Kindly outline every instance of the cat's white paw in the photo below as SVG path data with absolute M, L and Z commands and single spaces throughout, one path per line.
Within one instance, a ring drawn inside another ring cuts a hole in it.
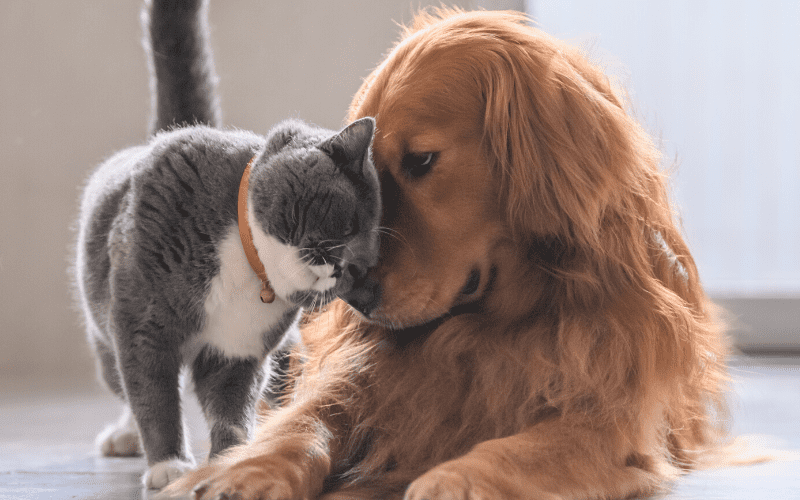
M 143 452 L 138 430 L 130 409 L 126 406 L 122 415 L 116 423 L 110 425 L 98 435 L 95 442 L 100 451 L 103 456 L 140 456 Z
M 187 472 L 195 467 L 194 462 L 177 459 L 172 459 L 157 463 L 150 467 L 145 474 L 143 478 L 143 482 L 146 488 L 151 489 L 161 489 Z
M 336 279 L 331 277 L 326 277 L 324 278 L 320 278 L 312 285 L 312 289 L 320 292 L 324 292 L 328 290 L 333 288 L 336 284 Z

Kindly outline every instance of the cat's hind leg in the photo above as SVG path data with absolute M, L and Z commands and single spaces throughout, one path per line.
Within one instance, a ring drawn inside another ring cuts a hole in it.
M 255 416 L 256 405 L 260 397 L 265 376 L 263 362 L 254 357 L 240 358 L 228 358 L 212 347 L 205 347 L 195 359 L 192 365 L 193 380 L 197 396 L 211 430 L 211 449 L 208 457 L 213 458 L 231 446 L 245 442 L 251 434 Z
M 122 387 L 122 383 L 113 349 L 100 339 L 98 335 L 94 335 L 92 344 L 96 353 L 99 374 L 110 390 L 124 402 L 123 412 L 118 421 L 106 427 L 97 437 L 95 441 L 97 447 L 103 456 L 139 456 L 143 453 L 139 432 L 129 405 L 128 404 Z
M 103 456 L 132 457 L 142 455 L 142 448 L 139 433 L 132 413 L 129 406 L 126 404 L 118 421 L 106 427 L 97 437 L 95 441 L 97 447 Z

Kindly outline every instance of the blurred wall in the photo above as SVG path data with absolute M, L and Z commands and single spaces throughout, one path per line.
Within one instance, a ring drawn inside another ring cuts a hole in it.
M 55 378 L 74 380 L 76 384 L 93 379 L 94 366 L 71 295 L 67 270 L 73 238 L 79 188 L 91 169 L 113 151 L 145 140 L 150 102 L 145 59 L 140 46 L 139 1 L 50 1 L 2 0 L 0 10 L 0 232 L 0 378 Z M 398 23 L 411 21 L 412 6 L 441 3 L 398 0 L 291 1 L 213 0 L 210 14 L 225 124 L 265 133 L 279 119 L 296 116 L 333 129 L 342 125 L 350 99 L 370 70 L 377 65 L 399 35 Z M 473 9 L 474 2 L 465 0 L 447 3 Z
M 633 111 L 660 144 L 667 164 L 676 163 L 669 171 L 684 231 L 707 293 L 726 310 L 730 333 L 737 346 L 749 352 L 800 355 L 800 121 L 800 29 L 800 2 L 750 2 L 743 0 L 644 2 L 636 0 L 536 0 L 527 6 L 544 31 L 581 47 L 628 91 Z
M 657 138 L 668 162 L 678 160 L 671 174 L 687 238 L 707 291 L 718 297 L 800 297 L 800 136 L 800 9 L 800 2 L 751 2 L 746 0 L 643 2 L 636 0 L 537 0 L 535 12 L 541 28 L 559 38 L 580 43 L 603 68 L 629 89 L 633 109 L 653 136 Z

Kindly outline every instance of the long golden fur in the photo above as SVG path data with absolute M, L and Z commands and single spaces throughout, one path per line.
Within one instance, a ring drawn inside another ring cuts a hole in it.
M 379 305 L 366 319 L 341 302 L 305 322 L 299 368 L 285 406 L 264 418 L 253 441 L 182 479 L 172 491 L 196 489 L 197 498 L 212 498 L 222 491 L 245 498 L 566 499 L 622 498 L 652 492 L 679 471 L 694 466 L 703 451 L 715 444 L 725 378 L 723 338 L 669 202 L 658 150 L 601 71 L 572 48 L 529 26 L 525 17 L 511 13 L 438 10 L 420 14 L 385 61 L 369 75 L 355 97 L 348 117 L 376 116 L 378 129 L 372 151 L 381 178 L 385 211 L 381 263 L 372 273 L 384 292 Z M 409 170 L 409 162 L 429 159 L 430 170 Z

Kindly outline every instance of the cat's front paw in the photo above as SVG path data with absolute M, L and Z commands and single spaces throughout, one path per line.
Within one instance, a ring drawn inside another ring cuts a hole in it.
M 176 458 L 157 463 L 150 467 L 143 477 L 143 482 L 146 488 L 151 489 L 161 489 L 182 476 L 187 472 L 195 467 L 194 462 L 182 460 Z
M 138 430 L 130 410 L 126 408 L 119 420 L 115 423 L 110 425 L 99 434 L 95 441 L 100 453 L 104 456 L 115 456 L 120 457 L 141 456 L 143 451 Z

